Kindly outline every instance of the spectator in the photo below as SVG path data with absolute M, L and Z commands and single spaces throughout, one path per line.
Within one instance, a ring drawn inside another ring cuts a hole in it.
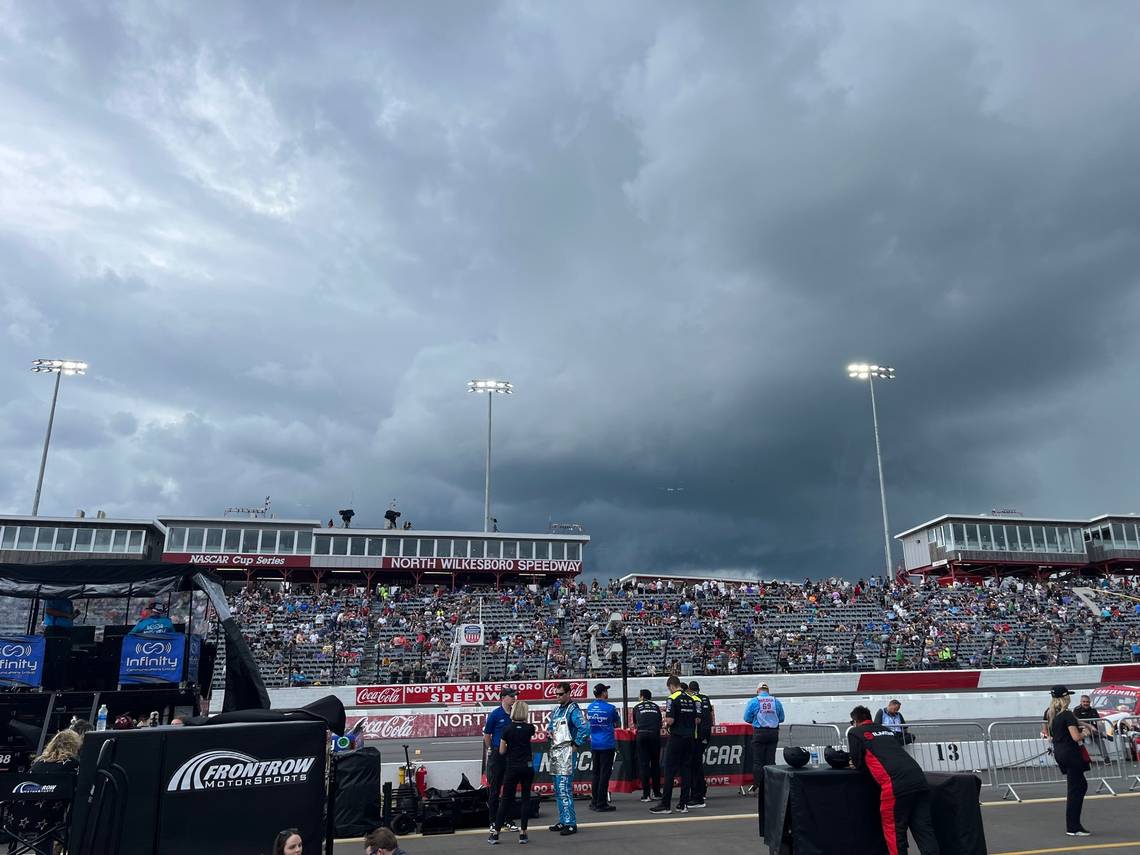
M 397 838 L 389 828 L 377 828 L 365 835 L 366 855 L 409 855 L 404 849 L 399 846 Z
M 289 828 L 281 831 L 276 836 L 273 847 L 273 855 L 302 855 L 303 851 L 303 840 L 298 829 L 294 828 Z
M 884 726 L 894 732 L 899 741 L 905 744 L 909 744 L 915 740 L 906 726 L 906 720 L 901 711 L 901 702 L 896 699 L 891 699 L 885 708 L 881 708 L 875 713 L 874 724 Z
M 82 743 L 80 735 L 73 730 L 67 729 L 56 734 L 50 741 L 42 754 L 34 760 L 29 769 L 29 774 L 77 774 L 79 753 Z M 16 802 L 9 805 L 9 809 L 14 827 L 22 829 L 36 828 L 44 831 L 60 824 L 65 817 L 68 805 L 66 801 L 45 801 Z M 51 855 L 55 843 L 64 844 L 66 827 L 59 834 L 41 841 L 31 848 L 40 855 Z
M 1091 834 L 1080 824 L 1083 802 L 1088 786 L 1085 774 L 1089 767 L 1088 752 L 1083 746 L 1084 734 L 1079 725 L 1079 721 L 1069 709 L 1071 693 L 1065 686 L 1053 686 L 1048 716 L 1048 732 L 1052 741 L 1054 759 L 1067 780 L 1066 807 L 1066 835 L 1073 837 L 1083 837 Z

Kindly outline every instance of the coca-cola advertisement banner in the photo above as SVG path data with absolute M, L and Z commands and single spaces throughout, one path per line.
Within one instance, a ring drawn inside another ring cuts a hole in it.
M 436 714 L 378 714 L 380 715 L 347 716 L 347 730 L 351 730 L 363 721 L 362 735 L 365 740 L 372 741 L 391 739 L 396 740 L 434 738 L 437 734 Z
M 505 687 L 515 688 L 519 699 L 529 702 L 556 701 L 557 689 L 561 681 L 547 680 L 490 682 L 453 684 L 402 684 L 371 686 L 360 686 L 356 688 L 356 706 L 411 706 L 441 704 L 452 705 L 497 703 L 500 699 L 500 692 Z M 583 680 L 570 680 L 572 699 L 583 700 L 587 698 L 587 682 Z

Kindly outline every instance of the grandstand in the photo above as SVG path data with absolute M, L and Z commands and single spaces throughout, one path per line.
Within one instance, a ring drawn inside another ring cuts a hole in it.
M 72 557 L 155 558 L 201 564 L 228 578 L 227 594 L 270 687 L 443 680 L 455 625 L 479 619 L 485 625 L 487 645 L 468 661 L 482 680 L 618 675 L 621 628 L 625 628 L 630 673 L 648 677 L 671 672 L 713 674 L 979 668 L 1130 661 L 1140 644 L 1137 582 L 1126 561 L 1139 532 L 1125 517 L 1101 517 L 1084 523 L 984 517 L 942 517 L 900 535 L 909 571 L 930 571 L 921 585 L 876 578 L 793 582 L 721 579 L 702 572 L 671 577 L 637 573 L 607 583 L 578 581 L 587 535 L 472 533 L 331 528 L 312 521 L 173 517 L 147 522 L 97 519 L 0 517 L 0 561 L 41 561 Z M 145 602 L 91 606 L 78 623 L 133 623 Z M 28 602 L 0 598 L 0 630 L 22 632 L 28 624 Z M 194 610 L 193 626 L 218 630 L 200 602 Z M 996 546 L 1010 553 L 1016 543 L 1017 555 L 1006 564 L 991 561 Z M 1043 554 L 1066 556 L 1064 568 L 1041 563 Z

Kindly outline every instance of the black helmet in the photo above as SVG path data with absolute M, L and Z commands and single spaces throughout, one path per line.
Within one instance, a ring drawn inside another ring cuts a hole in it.
M 847 751 L 829 746 L 824 750 L 824 759 L 832 768 L 837 769 L 848 768 L 850 761 L 850 756 Z
M 786 764 L 791 767 L 796 768 L 800 768 L 806 765 L 810 759 L 810 754 L 805 748 L 792 746 L 783 748 L 783 757 Z

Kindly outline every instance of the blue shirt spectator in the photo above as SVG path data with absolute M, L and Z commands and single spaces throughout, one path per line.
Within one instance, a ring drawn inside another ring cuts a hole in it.
M 167 614 L 167 608 L 165 603 L 156 601 L 151 603 L 140 619 L 132 629 L 130 634 L 157 634 L 170 633 L 174 631 L 173 625 Z
M 44 627 L 69 628 L 73 627 L 73 619 L 77 613 L 70 599 L 64 598 L 53 598 L 45 600 L 43 623 Z

